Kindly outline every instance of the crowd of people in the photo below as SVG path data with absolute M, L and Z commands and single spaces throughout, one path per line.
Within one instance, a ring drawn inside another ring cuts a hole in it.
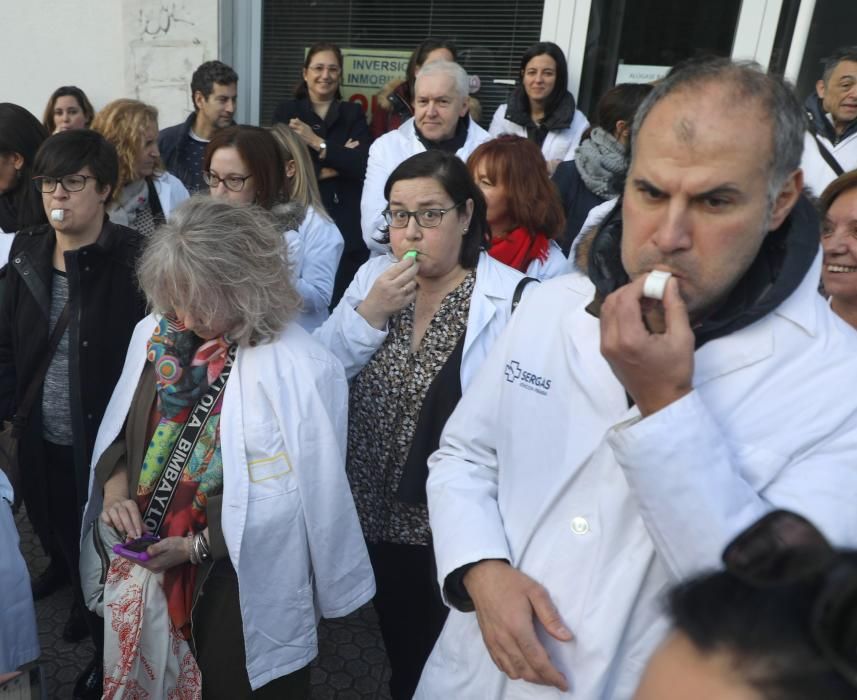
M 857 46 L 834 52 L 805 106 L 783 80 L 748 64 L 712 57 L 685 61 L 653 85 L 618 84 L 602 95 L 589 122 L 569 91 L 566 59 L 558 45 L 541 41 L 521 58 L 518 84 L 483 129 L 480 108 L 452 42 L 428 38 L 414 50 L 405 79 L 385 87 L 371 125 L 359 104 L 341 99 L 342 51 L 329 41 L 309 47 L 294 95 L 276 105 L 269 128 L 235 123 L 238 74 L 219 60 L 203 63 L 189 80 L 193 111 L 183 123 L 160 130 L 156 106 L 119 98 L 96 111 L 80 87 L 62 86 L 51 95 L 42 122 L 17 104 L 0 103 L 0 406 L 12 447 L 0 473 L 0 680 L 39 657 L 33 602 L 70 583 L 75 599 L 62 635 L 70 642 L 92 636 L 96 654 L 75 685 L 74 698 L 308 698 L 319 617 L 343 617 L 372 600 L 390 664 L 392 698 L 843 699 L 857 696 L 857 403 L 845 378 L 857 369 Z M 12 510 L 22 502 L 50 564 L 31 580 L 19 550 Z

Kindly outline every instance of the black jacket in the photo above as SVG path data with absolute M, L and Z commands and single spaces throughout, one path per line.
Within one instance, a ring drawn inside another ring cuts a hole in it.
M 64 254 L 71 310 L 69 325 L 69 382 L 74 454 L 80 504 L 85 503 L 90 461 L 99 425 L 124 363 L 127 347 L 136 324 L 145 314 L 145 301 L 138 287 L 134 268 L 142 239 L 136 231 L 111 223 L 106 218 L 101 234 L 95 243 Z M 11 418 L 47 349 L 48 340 L 55 233 L 48 224 L 24 230 L 17 235 L 11 248 L 0 312 L 0 417 Z M 39 478 L 42 428 L 40 394 L 34 403 L 20 446 L 22 476 L 25 482 Z
M 276 108 L 273 115 L 273 123 L 287 123 L 295 116 L 310 126 L 327 144 L 327 152 L 323 161 L 319 161 L 317 151 L 309 148 L 318 174 L 322 167 L 334 168 L 340 176 L 318 181 L 324 205 L 343 235 L 345 242 L 345 251 L 365 250 L 360 223 L 360 203 L 371 138 L 364 111 L 357 103 L 335 101 L 330 107 L 324 121 L 315 113 L 308 98 L 284 99 Z M 345 144 L 349 139 L 359 141 L 359 146 L 346 149 Z
M 578 171 L 574 161 L 559 162 L 552 178 L 559 191 L 566 216 L 566 225 L 563 238 L 560 242 L 563 251 L 567 256 L 574 240 L 580 232 L 590 210 L 607 200 L 590 191 L 586 186 Z
M 184 122 L 161 130 L 158 136 L 158 146 L 165 169 L 181 180 L 190 193 L 197 189 L 194 185 L 197 175 L 189 172 L 184 164 L 183 147 L 188 141 L 188 136 L 196 118 L 196 113 L 192 112 Z

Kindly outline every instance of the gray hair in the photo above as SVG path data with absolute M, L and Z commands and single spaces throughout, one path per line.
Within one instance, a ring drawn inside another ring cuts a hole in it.
M 444 60 L 438 60 L 423 65 L 418 72 L 416 77 L 418 83 L 419 78 L 435 75 L 446 75 L 453 79 L 455 86 L 456 92 L 463 101 L 469 99 L 469 79 L 465 70 L 457 63 Z M 416 93 L 416 82 L 414 92 Z
M 161 314 L 173 312 L 177 306 L 205 324 L 215 322 L 228 325 L 230 338 L 240 345 L 253 345 L 273 341 L 301 307 L 301 299 L 290 278 L 283 234 L 276 226 L 270 213 L 257 206 L 238 205 L 203 195 L 197 195 L 184 202 L 172 212 L 167 222 L 148 237 L 138 264 L 138 280 L 152 310 Z
M 833 54 L 832 54 L 824 60 L 823 75 L 822 79 L 826 88 L 833 72 L 840 63 L 844 61 L 848 61 L 857 63 L 857 46 L 839 47 Z
M 775 76 L 765 74 L 757 63 L 748 61 L 734 62 L 728 59 L 714 58 L 700 61 L 691 61 L 675 70 L 660 82 L 642 103 L 636 113 L 632 129 L 631 156 L 633 161 L 634 147 L 646 117 L 656 104 L 671 94 L 711 84 L 720 84 L 733 90 L 729 100 L 734 104 L 753 99 L 764 109 L 772 130 L 771 159 L 768 165 L 768 193 L 769 205 L 773 203 L 790 174 L 800 167 L 806 127 L 806 116 L 791 88 L 786 82 Z

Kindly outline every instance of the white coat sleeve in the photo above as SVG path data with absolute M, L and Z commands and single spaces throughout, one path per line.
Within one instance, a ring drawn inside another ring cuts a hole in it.
M 316 215 L 310 224 L 302 233 L 302 255 L 298 271 L 296 287 L 303 300 L 305 312 L 314 313 L 327 309 L 331 302 L 336 273 L 344 247 L 344 240 L 338 228 L 334 223 Z
M 853 424 L 832 430 L 829 439 L 801 455 L 785 456 L 773 479 L 758 492 L 743 476 L 742 459 L 758 459 L 758 456 L 735 454 L 714 418 L 696 390 L 644 419 L 615 426 L 608 434 L 608 440 L 638 502 L 641 514 L 658 551 L 677 580 L 720 565 L 722 549 L 739 533 L 773 508 L 782 508 L 799 512 L 813 522 L 838 546 L 857 547 L 857 517 L 853 497 L 857 490 L 857 473 L 853 463 L 857 448 L 857 428 Z
M 461 400 L 444 428 L 438 450 L 428 459 L 429 475 L 427 482 L 428 508 L 436 559 L 439 585 L 446 601 L 445 581 L 448 575 L 462 566 L 485 559 L 501 559 L 512 561 L 498 502 L 498 465 L 496 441 L 501 432 L 507 429 L 501 422 L 497 408 L 501 402 L 502 380 L 506 357 L 506 342 L 513 317 L 464 392 Z
M 580 143 L 581 137 L 583 133 L 590 125 L 589 120 L 580 110 L 576 110 L 569 128 L 570 133 L 571 131 L 569 146 L 566 152 L 561 158 L 562 161 L 570 161 L 574 160 L 576 150 Z
M 505 104 L 501 104 L 494 113 L 488 131 L 492 138 L 506 132 L 505 125 L 506 119 L 505 121 L 506 106 Z
M 378 274 L 370 274 L 371 259 L 360 268 L 338 304 L 328 319 L 319 327 L 313 331 L 313 336 L 338 358 L 344 367 L 347 378 L 351 380 L 366 364 L 386 339 L 387 331 L 378 330 L 369 324 L 356 310 L 368 293 Z
M 385 184 L 394 167 L 389 161 L 388 150 L 396 144 L 393 140 L 382 137 L 378 141 L 374 142 L 370 148 L 361 200 L 361 228 L 364 241 L 369 250 L 375 253 L 385 253 L 388 247 L 376 240 L 380 236 L 379 229 L 385 225 L 381 212 L 386 208 L 386 201 L 383 193 Z
M 312 454 L 312 469 L 296 469 L 318 604 L 323 617 L 343 617 L 371 599 L 375 591 L 373 574 L 345 470 L 348 404 L 348 387 L 341 365 L 331 358 L 315 361 L 316 371 L 301 384 L 301 413 L 305 418 L 298 427 L 302 451 Z M 289 408 L 283 404 L 284 416 Z

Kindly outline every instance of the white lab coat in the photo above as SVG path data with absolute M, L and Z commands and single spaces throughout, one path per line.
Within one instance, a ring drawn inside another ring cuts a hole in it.
M 580 141 L 580 137 L 589 125 L 589 121 L 580 110 L 576 110 L 568 129 L 549 131 L 541 147 L 544 157 L 546 161 L 554 160 L 567 161 L 574 160 L 575 151 Z M 499 106 L 495 112 L 489 127 L 489 133 L 493 138 L 502 134 L 513 134 L 527 138 L 527 132 L 525 127 L 506 119 L 507 103 Z
M 188 190 L 182 182 L 174 175 L 166 171 L 154 176 L 153 181 L 165 217 L 169 217 L 170 213 L 182 202 L 190 197 Z
M 377 254 L 386 252 L 388 247 L 378 242 L 379 231 L 385 224 L 381 213 L 388 205 L 383 191 L 387 180 L 395 168 L 407 158 L 427 150 L 416 135 L 414 119 L 410 118 L 393 131 L 384 134 L 373 143 L 370 148 L 361 201 L 361 225 L 364 241 L 370 250 Z M 456 151 L 456 155 L 464 162 L 476 147 L 492 137 L 469 117 L 467 138 L 463 146 Z
M 344 246 L 344 240 L 336 224 L 331 220 L 323 217 L 308 205 L 304 219 L 296 232 L 287 232 L 289 258 L 295 277 L 295 285 L 303 300 L 303 309 L 296 321 L 310 333 L 329 317 L 328 308 L 332 299 L 335 277 Z M 296 237 L 300 241 L 292 241 Z
M 557 243 L 551 240 L 549 243 L 549 251 L 547 259 L 543 261 L 536 259 L 531 262 L 526 271 L 526 275 L 542 281 L 566 274 L 571 271 L 572 268 L 568 260 Z
M 833 170 L 823 158 L 814 139 L 808 131 L 804 139 L 804 145 L 801 166 L 804 172 L 804 185 L 810 189 L 816 197 L 820 196 L 824 190 L 837 176 Z M 819 132 L 819 139 L 840 165 L 846 172 L 857 169 L 857 131 L 835 145 Z
M 318 617 L 343 617 L 374 596 L 374 578 L 345 472 L 347 385 L 340 363 L 296 324 L 290 324 L 276 342 L 240 348 L 224 394 L 220 428 L 224 483 L 221 523 L 232 566 L 237 571 L 248 673 L 253 689 L 307 665 L 317 654 L 316 626 Z M 151 315 L 140 322 L 134 331 L 123 371 L 104 416 L 95 444 L 89 501 L 85 510 L 83 532 L 102 509 L 102 490 L 95 487 L 94 468 L 103 452 L 120 434 L 146 359 L 146 344 L 157 322 Z
M 462 389 L 467 386 L 509 319 L 514 291 L 523 276 L 515 270 L 495 260 L 483 252 L 480 255 L 476 270 L 476 279 L 471 299 L 461 363 L 460 378 Z M 362 369 L 384 342 L 388 332 L 375 329 L 356 311 L 356 307 L 365 299 L 376 279 L 396 261 L 389 255 L 372 257 L 361 266 L 330 317 L 314 334 L 344 365 L 349 381 Z M 526 287 L 527 292 L 535 285 L 531 284 Z
M 569 678 L 572 693 L 507 679 L 489 659 L 474 614 L 452 610 L 423 673 L 416 699 L 508 699 L 579 698 L 587 700 L 631 697 L 646 661 L 667 630 L 661 597 L 669 586 L 688 576 L 719 566 L 722 549 L 734 536 L 775 506 L 807 515 L 837 546 L 857 546 L 857 468 L 857 398 L 848 377 L 857 376 L 857 334 L 830 311 L 817 290 L 821 259 L 819 254 L 798 289 L 773 313 L 741 330 L 708 343 L 695 353 L 694 391 L 642 421 L 599 350 L 599 321 L 585 310 L 595 290 L 585 276 L 573 274 L 541 284 L 522 304 L 447 423 L 438 451 L 429 459 L 428 504 L 440 582 L 462 565 L 488 558 L 505 559 L 545 586 L 576 640 L 563 643 L 538 630 L 553 662 Z
M 0 607 L 0 675 L 12 672 L 39 657 L 40 653 L 34 605 L 27 566 L 19 547 L 19 536 L 11 509 L 13 498 L 12 488 L 4 472 L 0 469 L 0 589 L 2 596 Z

